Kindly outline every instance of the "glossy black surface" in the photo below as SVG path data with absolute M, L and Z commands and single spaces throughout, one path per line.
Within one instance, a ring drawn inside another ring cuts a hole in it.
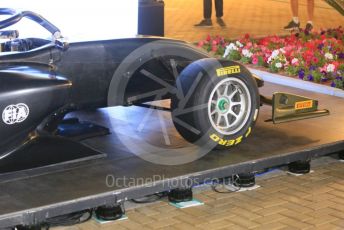
M 44 66 L 37 66 L 33 67 L 27 66 L 9 66 L 5 68 L 0 68 L 0 110 L 3 117 L 5 109 L 9 106 L 15 106 L 19 104 L 25 104 L 29 109 L 27 117 L 24 121 L 11 124 L 5 123 L 6 118 L 2 117 L 0 124 L 0 158 L 11 151 L 16 147 L 20 148 L 23 142 L 27 141 L 29 139 L 28 134 L 32 132 L 46 117 L 65 105 L 69 96 L 69 92 L 71 85 L 70 81 L 65 78 L 51 72 Z

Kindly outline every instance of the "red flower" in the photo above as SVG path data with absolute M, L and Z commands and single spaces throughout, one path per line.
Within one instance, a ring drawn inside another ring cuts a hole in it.
M 340 65 L 338 61 L 335 61 L 331 63 L 335 66 L 336 71 L 338 69 L 339 65 Z
M 318 58 L 317 57 L 313 57 L 312 60 L 313 63 L 315 64 L 319 62 Z
M 307 50 L 303 53 L 302 57 L 303 55 L 303 59 L 307 62 L 307 64 L 311 63 L 312 59 L 314 56 L 314 54 L 312 50 Z
M 314 41 L 309 41 L 311 42 L 308 42 L 304 45 L 306 46 L 308 50 L 315 50 L 316 48 L 316 46 Z

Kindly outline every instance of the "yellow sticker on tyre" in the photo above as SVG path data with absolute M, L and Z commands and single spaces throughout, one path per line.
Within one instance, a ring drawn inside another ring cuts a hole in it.
M 246 138 L 250 135 L 252 130 L 250 126 L 246 134 L 245 135 Z
M 242 142 L 243 138 L 243 136 L 241 136 L 235 139 L 229 140 L 224 139 L 215 134 L 211 134 L 213 135 L 210 135 L 210 138 L 215 142 L 220 145 L 225 146 L 233 146 L 238 144 Z
M 218 78 L 219 77 L 220 77 L 233 74 L 240 73 L 241 71 L 240 66 L 236 65 L 238 66 L 233 66 L 221 68 L 216 70 Z
M 229 140 L 224 139 L 220 137 L 216 134 L 214 134 L 210 135 L 210 137 L 213 141 L 220 145 L 225 146 L 232 146 L 237 145 L 243 141 L 244 136 L 239 136 L 238 138 Z M 246 138 L 251 134 L 252 129 L 250 126 L 245 135 L 245 139 Z

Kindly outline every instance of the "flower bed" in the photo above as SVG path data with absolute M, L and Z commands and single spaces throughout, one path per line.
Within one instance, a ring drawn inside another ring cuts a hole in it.
M 324 31 L 310 33 L 303 31 L 297 34 L 292 34 L 289 36 L 270 36 L 258 39 L 251 38 L 247 33 L 242 39 L 234 41 L 230 41 L 218 36 L 214 37 L 209 36 L 204 40 L 199 42 L 198 46 L 203 48 L 212 53 L 223 57 L 230 60 L 238 61 L 244 64 L 250 64 L 257 67 L 265 68 L 272 72 L 276 73 L 280 72 L 290 76 L 294 76 L 307 81 L 328 84 L 334 87 L 343 89 L 344 73 L 344 30 L 340 27 L 336 29 L 331 29 Z

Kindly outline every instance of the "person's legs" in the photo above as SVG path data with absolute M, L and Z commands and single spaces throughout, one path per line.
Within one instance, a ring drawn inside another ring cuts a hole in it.
M 292 30 L 299 29 L 300 25 L 299 19 L 298 16 L 298 12 L 299 8 L 298 4 L 298 0 L 290 0 L 290 4 L 292 13 L 292 21 L 289 22 L 287 26 L 284 27 L 285 30 Z
M 212 0 L 203 0 L 203 9 L 204 19 L 199 23 L 194 25 L 194 26 L 199 27 L 207 27 L 212 26 L 211 16 L 212 14 Z
M 313 25 L 314 9 L 314 0 L 307 0 L 307 8 L 308 18 L 308 22 L 307 22 L 305 30 L 310 31 L 313 29 Z
M 226 25 L 222 18 L 223 16 L 223 0 L 215 0 L 215 6 L 216 12 L 217 22 L 221 27 L 225 27 Z
M 221 18 L 223 15 L 223 0 L 215 0 L 215 1 L 216 17 L 219 18 Z
M 212 0 L 203 0 L 203 5 L 204 15 L 204 19 L 210 19 L 212 15 Z
M 297 23 L 299 22 L 298 15 L 299 7 L 298 0 L 290 0 L 291 9 L 294 22 Z

